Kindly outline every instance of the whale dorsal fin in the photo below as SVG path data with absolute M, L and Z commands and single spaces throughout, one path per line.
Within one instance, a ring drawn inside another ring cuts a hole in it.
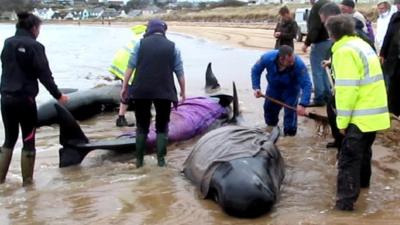
M 220 88 L 220 84 L 219 84 L 217 79 L 214 74 L 211 67 L 211 62 L 210 62 L 207 67 L 206 74 L 206 84 L 205 86 L 206 92 L 213 92 L 219 89 Z

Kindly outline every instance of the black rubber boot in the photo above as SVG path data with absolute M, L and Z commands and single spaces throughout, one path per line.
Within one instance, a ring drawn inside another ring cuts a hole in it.
M 136 167 L 139 168 L 143 166 L 144 158 L 144 153 L 146 149 L 146 143 L 147 135 L 143 134 L 137 134 L 136 139 Z
M 156 145 L 157 143 L 157 155 L 158 165 L 159 167 L 163 167 L 166 165 L 165 158 L 166 153 L 167 149 L 168 139 L 167 134 L 163 133 L 158 133 L 157 136 Z
M 128 123 L 125 117 L 126 116 L 121 115 L 123 116 L 119 115 L 116 121 L 116 126 L 119 127 L 131 127 L 135 126 L 135 123 Z
M 123 116 L 119 115 L 116 121 L 116 125 L 117 127 L 121 127 L 128 126 L 128 123 L 125 117 L 126 116 Z
M 27 186 L 32 184 L 33 182 L 33 176 L 35 160 L 35 152 L 31 151 L 26 151 L 22 150 L 21 155 L 21 169 L 23 182 L 23 186 Z
M 9 167 L 12 157 L 13 150 L 8 148 L 1 147 L 0 150 L 0 184 L 3 183 L 4 183 Z

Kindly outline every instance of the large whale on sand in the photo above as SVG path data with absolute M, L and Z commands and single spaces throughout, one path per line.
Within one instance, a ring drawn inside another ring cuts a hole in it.
M 184 164 L 183 174 L 196 185 L 204 198 L 209 198 L 214 200 L 222 207 L 224 211 L 230 215 L 238 217 L 255 217 L 263 214 L 269 211 L 277 200 L 279 194 L 280 186 L 284 177 L 284 164 L 283 159 L 278 149 L 274 144 L 277 140 L 279 136 L 279 128 L 275 128 L 270 134 L 261 129 L 243 127 L 229 125 L 213 130 L 204 135 L 196 144 Z
M 210 97 L 203 97 L 189 98 L 178 104 L 177 108 L 173 107 L 171 113 L 169 125 L 168 139 L 171 142 L 187 140 L 210 129 L 220 126 L 220 124 L 225 122 L 234 121 L 239 113 L 238 110 L 238 102 L 235 84 L 234 87 L 234 95 L 217 95 Z M 124 135 L 114 140 L 110 140 L 91 142 L 82 131 L 79 125 L 69 111 L 64 107 L 58 104 L 54 104 L 56 110 L 58 115 L 60 130 L 60 143 L 63 147 L 59 151 L 60 163 L 60 167 L 64 167 L 79 164 L 89 152 L 96 149 L 111 150 L 120 152 L 135 151 L 135 133 Z M 156 135 L 154 125 L 152 123 L 147 141 L 149 147 L 154 146 Z M 230 107 L 232 103 L 235 107 Z

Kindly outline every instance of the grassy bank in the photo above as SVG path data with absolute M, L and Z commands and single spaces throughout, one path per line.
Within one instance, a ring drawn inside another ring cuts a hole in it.
M 158 16 L 167 21 L 179 21 L 202 22 L 239 22 L 243 23 L 258 22 L 275 22 L 277 18 L 278 11 L 281 6 L 280 4 L 270 4 L 266 5 L 260 5 L 236 7 L 222 7 L 218 8 L 201 10 L 197 11 L 171 11 L 170 13 L 162 14 Z M 372 21 L 376 21 L 377 15 L 376 6 L 373 4 L 357 4 L 357 9 L 365 15 L 369 19 Z M 310 7 L 310 4 L 289 4 L 288 6 L 291 10 L 293 14 L 296 8 L 301 8 Z M 150 17 L 139 17 L 138 20 L 145 20 Z

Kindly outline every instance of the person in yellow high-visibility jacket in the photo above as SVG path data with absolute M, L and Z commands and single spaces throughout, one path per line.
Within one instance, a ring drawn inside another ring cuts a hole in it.
M 386 129 L 390 127 L 390 119 L 387 106 L 387 100 L 386 91 L 379 59 L 375 52 L 370 45 L 355 35 L 355 27 L 354 20 L 349 15 L 337 15 L 329 18 L 325 24 L 330 37 L 334 42 L 332 49 L 332 66 L 335 78 L 335 101 L 337 108 L 337 125 L 341 132 L 345 136 L 338 154 L 338 171 L 337 184 L 336 209 L 349 211 L 353 210 L 353 206 L 359 195 L 361 188 L 369 187 L 371 174 L 371 162 L 372 152 L 371 147 L 375 139 L 377 131 Z
M 123 81 L 124 77 L 125 70 L 127 69 L 128 62 L 132 51 L 137 42 L 141 39 L 146 30 L 146 25 L 140 25 L 136 25 L 131 28 L 134 35 L 132 40 L 126 45 L 118 50 L 115 55 L 112 63 L 110 67 L 109 66 L 109 71 L 119 79 Z M 128 124 L 128 123 L 125 117 L 126 112 L 128 107 L 128 103 L 127 99 L 121 99 L 121 101 L 117 120 L 116 121 L 116 126 L 120 127 L 127 126 L 132 126 L 135 124 Z M 133 75 L 128 83 L 131 84 L 133 79 Z

